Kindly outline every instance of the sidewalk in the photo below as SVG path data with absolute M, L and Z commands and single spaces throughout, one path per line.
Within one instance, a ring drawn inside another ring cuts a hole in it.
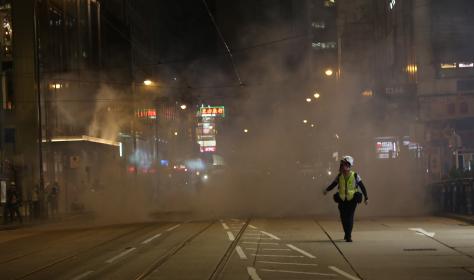
M 58 224 L 60 223 L 71 222 L 91 215 L 91 213 L 86 212 L 82 213 L 76 213 L 60 214 L 54 218 L 40 219 L 38 220 L 28 219 L 25 217 L 23 217 L 23 223 L 20 224 L 18 221 L 10 224 L 0 224 L 0 231 L 13 230 L 40 226 Z M 3 222 L 3 217 L 0 217 L 2 220 Z
M 474 225 L 474 215 L 466 215 L 450 213 L 441 213 L 437 215 L 439 216 L 449 218 L 465 222 L 466 223 Z

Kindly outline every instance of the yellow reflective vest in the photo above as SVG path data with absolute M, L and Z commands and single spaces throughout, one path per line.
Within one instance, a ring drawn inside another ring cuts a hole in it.
M 339 195 L 342 201 L 347 200 L 347 201 L 351 201 L 353 199 L 354 195 L 357 191 L 356 181 L 355 174 L 356 174 L 354 171 L 350 171 L 350 174 L 347 180 L 346 180 L 344 175 L 341 173 L 339 177 L 338 188 L 339 192 Z

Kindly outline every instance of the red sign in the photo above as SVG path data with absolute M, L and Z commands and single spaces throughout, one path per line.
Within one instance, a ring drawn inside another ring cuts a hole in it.
M 214 146 L 201 146 L 200 148 L 200 152 L 204 153 L 207 152 L 216 152 L 216 147 Z
M 157 113 L 156 109 L 139 109 L 138 111 L 137 109 L 136 115 L 138 118 L 145 119 L 156 119 L 157 117 Z

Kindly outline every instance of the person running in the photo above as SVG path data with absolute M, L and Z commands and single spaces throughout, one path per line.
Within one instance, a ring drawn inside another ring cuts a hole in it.
M 339 173 L 332 183 L 323 191 L 324 196 L 338 185 L 338 192 L 334 195 L 334 199 L 338 204 L 338 210 L 339 208 L 341 222 L 345 233 L 344 238 L 346 242 L 352 242 L 352 232 L 354 221 L 354 216 L 357 204 L 362 202 L 362 195 L 359 190 L 360 189 L 363 193 L 365 205 L 368 205 L 368 194 L 360 176 L 355 172 L 351 170 L 354 164 L 354 159 L 350 156 L 344 156 L 341 161 Z

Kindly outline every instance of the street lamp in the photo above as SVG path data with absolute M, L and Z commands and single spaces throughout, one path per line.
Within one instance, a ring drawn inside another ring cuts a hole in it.
M 248 133 L 248 129 L 244 129 L 244 133 Z
M 303 123 L 306 124 L 308 123 L 308 120 L 304 119 L 306 120 L 303 120 Z
M 315 126 L 315 124 L 311 124 L 311 127 L 314 128 Z
M 178 132 L 175 131 L 174 134 L 176 137 L 178 134 Z
M 184 104 L 183 104 L 179 107 L 183 110 L 184 110 L 188 107 Z
M 143 82 L 145 86 L 150 86 L 154 83 L 150 80 L 148 79 Z
M 316 99 L 319 99 L 321 96 L 317 91 L 314 95 L 315 100 Z
M 306 98 L 306 102 L 310 103 L 312 100 L 311 98 Z
M 327 69 L 326 69 L 324 73 L 325 73 L 325 75 L 329 77 L 333 75 L 333 70 L 329 68 Z

